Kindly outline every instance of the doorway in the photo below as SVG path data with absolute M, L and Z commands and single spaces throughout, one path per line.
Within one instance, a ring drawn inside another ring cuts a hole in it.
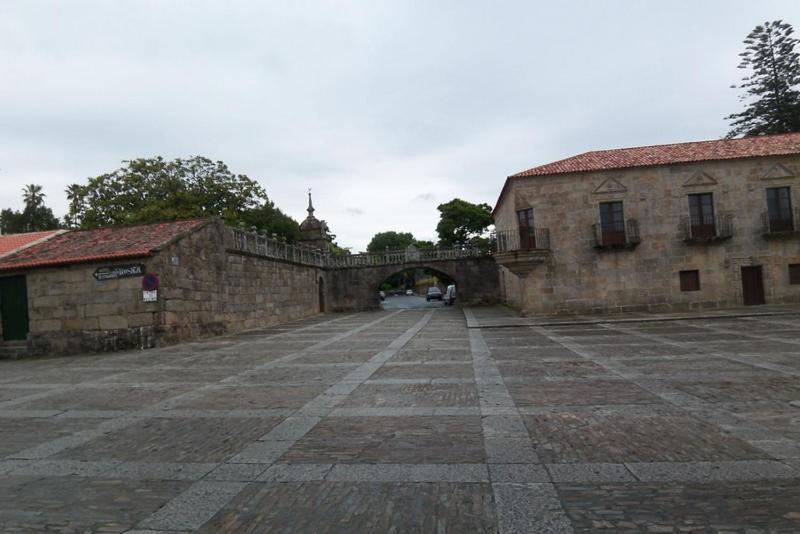
M 321 276 L 318 281 L 318 289 L 319 313 L 325 313 L 325 295 L 324 280 Z
M 765 299 L 762 266 L 745 266 L 741 267 L 741 273 L 743 293 L 743 301 L 745 305 L 760 305 L 766 303 Z
M 28 307 L 26 281 L 26 276 L 0 277 L 0 314 L 2 318 L 2 336 L 4 341 L 19 340 L 26 340 L 29 329 Z

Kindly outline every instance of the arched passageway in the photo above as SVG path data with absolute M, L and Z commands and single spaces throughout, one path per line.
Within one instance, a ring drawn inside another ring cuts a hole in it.
M 442 307 L 446 304 L 443 299 L 447 286 L 456 285 L 456 281 L 453 276 L 438 269 L 427 267 L 407 267 L 391 274 L 378 283 L 378 293 L 382 296 L 381 307 L 385 309 L 402 309 Z

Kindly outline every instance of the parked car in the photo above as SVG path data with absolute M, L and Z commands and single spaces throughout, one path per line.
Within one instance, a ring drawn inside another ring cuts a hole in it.
M 441 301 L 443 299 L 443 295 L 441 291 L 438 287 L 428 287 L 426 294 L 426 301 L 437 300 Z
M 456 297 L 456 285 L 448 285 L 445 292 L 444 297 L 444 302 L 447 307 L 447 305 L 451 306 L 454 304 Z
M 413 290 L 409 289 L 404 293 L 408 296 L 413 296 L 414 294 Z

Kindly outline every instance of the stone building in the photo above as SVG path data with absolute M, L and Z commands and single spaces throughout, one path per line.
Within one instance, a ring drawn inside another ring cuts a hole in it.
M 794 201 L 800 194 L 800 133 L 749 138 L 696 142 L 589 152 L 521 172 L 507 178 L 493 212 L 497 236 L 496 262 L 501 266 L 501 290 L 506 303 L 527 313 L 577 313 L 631 311 L 661 311 L 725 307 L 747 304 L 800 302 L 800 213 Z
M 0 284 L 3 296 L 0 322 L 4 327 L 0 349 L 11 348 L 28 353 L 67 353 L 142 348 L 245 329 L 270 326 L 321 312 L 322 256 L 318 250 L 291 245 L 229 228 L 217 220 L 185 220 L 145 225 L 66 232 L 0 258 Z

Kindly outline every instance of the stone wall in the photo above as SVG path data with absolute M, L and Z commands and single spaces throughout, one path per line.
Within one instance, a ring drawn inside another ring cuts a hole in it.
M 220 223 L 209 225 L 172 245 L 159 254 L 163 310 L 155 319 L 160 338 L 168 342 L 173 342 L 253 328 L 265 327 L 306 317 L 320 312 L 318 288 L 323 271 L 319 268 L 234 252 L 224 226 Z
M 533 208 L 536 227 L 549 228 L 552 255 L 549 261 L 535 267 L 525 276 L 519 277 L 505 268 L 501 268 L 501 286 L 507 303 L 528 313 L 599 312 L 690 309 L 724 307 L 742 304 L 741 265 L 763 265 L 766 299 L 768 303 L 800 302 L 800 285 L 788 284 L 788 263 L 800 263 L 800 239 L 773 240 L 762 237 L 762 213 L 766 211 L 766 187 L 790 185 L 795 199 L 800 198 L 800 158 L 792 156 L 720 161 L 598 172 L 531 177 L 514 181 L 494 214 L 498 231 L 516 228 L 515 210 Z M 703 244 L 688 244 L 683 241 L 680 221 L 689 216 L 688 193 L 713 193 L 716 214 L 731 214 L 733 218 L 733 237 L 729 240 Z M 623 200 L 625 216 L 639 221 L 641 241 L 637 248 L 599 251 L 593 248 L 592 224 L 599 220 L 599 202 Z M 681 292 L 679 284 L 679 270 L 700 270 L 701 291 Z
M 155 345 L 154 319 L 159 311 L 161 302 L 147 303 L 142 301 L 141 281 L 139 277 L 102 281 L 96 281 L 92 274 L 98 267 L 137 263 L 144 263 L 147 270 L 151 270 L 152 258 L 137 259 L 32 270 L 25 273 L 27 281 L 29 325 L 29 352 L 33 354 L 47 354 L 110 351 L 132 348 L 148 348 Z
M 324 273 L 319 268 L 232 252 L 225 227 L 217 221 L 171 243 L 150 257 L 43 269 L 34 269 L 23 273 L 27 279 L 30 328 L 28 345 L 30 354 L 62 354 L 143 348 L 254 328 L 265 327 L 313 315 L 320 312 L 318 285 Z M 157 302 L 143 302 L 140 277 L 103 281 L 94 280 L 93 274 L 97 267 L 143 263 L 147 272 L 157 274 L 160 280 Z

